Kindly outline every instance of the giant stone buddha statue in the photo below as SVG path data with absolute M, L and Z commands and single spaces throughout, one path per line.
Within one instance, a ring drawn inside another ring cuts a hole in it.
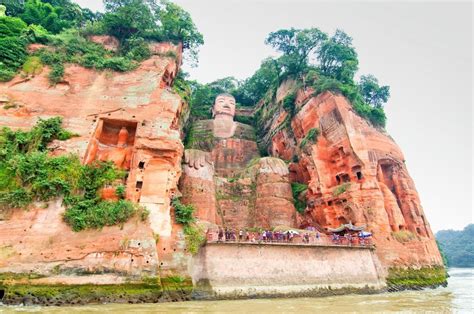
M 229 94 L 225 93 L 217 95 L 212 110 L 213 119 L 195 121 L 191 127 L 183 160 L 183 174 L 180 185 L 183 196 L 183 202 L 193 204 L 196 209 L 195 215 L 202 220 L 232 228 L 255 227 L 253 226 L 272 227 L 278 225 L 284 225 L 293 226 L 295 218 L 295 210 L 291 200 L 292 196 L 286 164 L 281 159 L 268 157 L 259 159 L 260 155 L 255 138 L 255 132 L 252 126 L 234 121 L 236 106 L 235 98 Z M 278 190 L 270 190 L 269 186 L 275 186 Z M 264 184 L 268 188 L 262 188 Z

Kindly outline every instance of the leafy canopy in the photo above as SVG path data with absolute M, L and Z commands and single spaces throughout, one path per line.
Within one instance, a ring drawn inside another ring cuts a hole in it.
M 0 22 L 0 81 L 10 81 L 27 58 L 26 45 L 30 43 L 46 44 L 51 48 L 33 54 L 41 57 L 41 61 L 52 68 L 49 77 L 51 83 L 55 84 L 61 81 L 64 74 L 64 63 L 68 62 L 99 70 L 108 69 L 119 71 L 128 71 L 135 68 L 139 62 L 152 56 L 147 41 L 171 41 L 175 43 L 182 43 L 185 50 L 185 57 L 195 65 L 199 46 L 203 44 L 203 36 L 197 30 L 189 14 L 177 5 L 165 0 L 158 1 L 154 0 L 105 0 L 106 14 L 94 13 L 88 9 L 83 9 L 71 0 L 28 0 L 24 1 L 0 0 L 1 7 Z M 118 51 L 106 51 L 102 46 L 92 43 L 87 37 L 91 35 L 102 35 L 104 34 L 116 36 L 121 44 Z
M 271 46 L 281 53 L 282 51 L 282 55 L 278 60 L 278 62 L 287 75 L 297 75 L 306 70 L 309 64 L 309 60 L 318 52 L 321 46 L 327 38 L 327 35 L 316 28 L 305 29 L 301 30 L 292 28 L 290 29 L 283 29 L 269 34 L 265 41 L 265 43 Z
M 389 86 L 380 86 L 376 77 L 372 75 L 362 75 L 359 84 L 359 88 L 363 98 L 366 103 L 372 106 L 377 108 L 381 108 L 387 101 L 390 96 Z
M 204 43 L 203 36 L 198 31 L 189 13 L 170 1 L 162 0 L 158 2 L 154 0 L 104 0 L 106 11 L 102 21 L 106 32 L 116 37 L 123 42 L 133 37 L 136 37 L 153 40 L 178 42 L 182 43 L 188 60 L 195 64 L 197 63 L 197 56 L 199 47 Z

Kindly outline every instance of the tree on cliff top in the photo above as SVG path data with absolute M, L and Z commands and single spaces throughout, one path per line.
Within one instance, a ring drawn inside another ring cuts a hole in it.
M 251 77 L 244 80 L 236 91 L 234 91 L 234 95 L 238 103 L 244 106 L 253 106 L 257 104 L 259 100 L 263 98 L 266 92 L 273 86 L 277 85 L 281 70 L 276 60 L 268 58 L 262 62 L 260 67 Z
M 177 5 L 166 0 L 162 0 L 158 2 L 155 0 L 104 0 L 106 12 L 103 18 L 103 24 L 106 32 L 116 37 L 122 42 L 134 37 L 160 41 L 169 41 L 182 43 L 184 48 L 187 52 L 187 58 L 195 64 L 197 61 L 198 48 L 204 43 L 203 36 L 198 31 L 189 13 Z
M 379 86 L 376 78 L 372 75 L 364 76 L 359 84 L 354 83 L 354 76 L 358 69 L 358 58 L 355 49 L 352 45 L 352 38 L 341 30 L 337 30 L 331 37 L 315 28 L 301 30 L 292 28 L 290 29 L 283 29 L 270 33 L 265 42 L 283 54 L 275 61 L 279 68 L 277 71 L 278 75 L 277 85 L 290 76 L 297 80 L 304 81 L 304 85 L 313 87 L 315 95 L 328 90 L 333 92 L 340 93 L 347 97 L 358 114 L 368 120 L 375 126 L 384 126 L 386 118 L 382 105 L 389 99 L 389 86 Z M 287 103 L 287 108 L 293 112 L 294 103 Z M 264 95 L 269 88 L 277 88 L 272 86 L 258 95 Z
M 307 69 L 310 61 L 320 49 L 327 38 L 327 35 L 316 28 L 304 29 L 303 30 L 291 28 L 292 29 L 283 29 L 270 33 L 264 42 L 282 53 L 282 56 L 277 60 L 285 72 L 287 75 L 293 75 L 297 76 Z
M 379 86 L 379 83 L 376 77 L 372 75 L 362 75 L 359 84 L 359 88 L 362 95 L 366 103 L 367 103 L 377 108 L 381 108 L 387 101 L 390 96 L 389 86 Z

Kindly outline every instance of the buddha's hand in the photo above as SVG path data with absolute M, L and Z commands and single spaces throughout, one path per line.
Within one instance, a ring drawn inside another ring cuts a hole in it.
M 205 166 L 206 164 L 210 164 L 210 153 L 195 149 L 186 149 L 184 153 L 184 163 L 193 168 L 198 169 Z

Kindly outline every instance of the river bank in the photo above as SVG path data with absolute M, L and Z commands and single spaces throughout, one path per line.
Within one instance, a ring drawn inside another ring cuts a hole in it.
M 266 313 L 311 312 L 319 311 L 342 312 L 444 312 L 469 313 L 473 311 L 474 269 L 470 268 L 462 269 L 449 269 L 450 276 L 448 286 L 435 289 L 426 289 L 418 291 L 410 291 L 390 292 L 372 295 L 348 295 L 319 298 L 256 299 L 250 300 L 220 301 L 197 301 L 151 304 L 107 304 L 63 307 L 23 306 L 0 306 L 0 313 L 52 313 L 56 314 L 65 313 L 80 313 L 101 312 L 128 313 L 132 312 L 141 313 L 220 313 L 224 312 L 239 313 L 243 312 L 250 313 Z

